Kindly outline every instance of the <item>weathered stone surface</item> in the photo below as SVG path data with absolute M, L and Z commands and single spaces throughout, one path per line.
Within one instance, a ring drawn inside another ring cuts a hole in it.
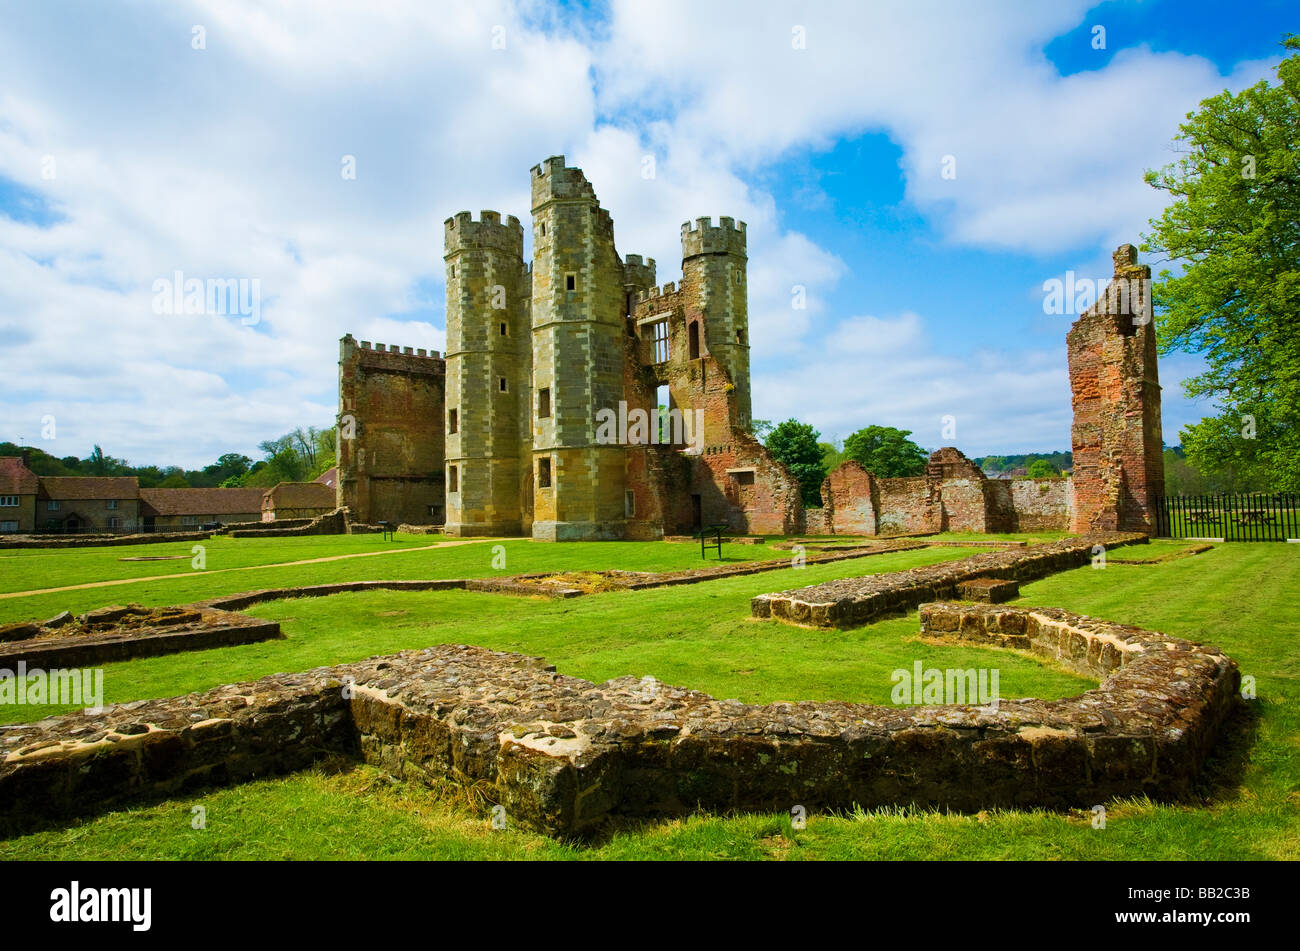
M 14 622 L 0 625 L 0 642 L 21 640 L 37 636 L 40 632 L 39 626 L 32 622 Z
M 382 521 L 429 524 L 443 522 L 446 501 L 444 482 L 444 403 L 446 364 L 438 352 L 354 340 L 349 333 L 340 342 L 339 373 L 339 423 L 352 433 L 350 438 L 339 439 L 337 505 L 348 510 L 357 521 L 368 524 Z
M 1121 245 L 1113 254 L 1114 276 L 1101 298 L 1076 321 L 1067 335 L 1068 361 L 1074 413 L 1072 431 L 1074 507 L 1072 528 L 1076 531 L 1120 530 L 1153 531 L 1156 499 L 1164 493 L 1164 483 L 1156 331 L 1151 315 L 1150 267 L 1137 263 L 1137 250 L 1131 245 Z
M 251 643 L 281 637 L 279 623 L 221 610 L 211 610 L 195 607 L 144 608 L 133 606 L 88 613 L 80 620 L 69 620 L 53 628 L 26 625 L 31 630 L 24 639 L 14 639 L 0 645 L 0 670 L 16 671 L 20 662 L 29 668 L 47 670 L 90 666 L 136 658 Z
M 1018 549 L 984 553 L 954 562 L 924 566 L 907 571 L 836 580 L 799 589 L 756 596 L 751 603 L 753 617 L 770 617 L 791 623 L 822 627 L 861 625 L 886 614 L 911 609 L 926 601 L 955 597 L 959 582 L 990 576 L 1026 581 L 1089 563 L 1095 546 L 1109 548 L 1148 541 L 1142 534 L 1101 533 Z
M 1070 699 L 1001 701 L 996 707 L 965 706 L 892 708 L 834 702 L 749 705 L 659 683 L 652 678 L 621 677 L 598 685 L 559 674 L 541 659 L 450 644 L 163 700 L 141 701 L 109 708 L 100 715 L 76 714 L 0 729 L 0 812 L 14 823 L 39 815 L 76 812 L 142 792 L 163 793 L 296 769 L 329 752 L 355 754 L 405 780 L 472 784 L 506 807 L 509 822 L 559 835 L 583 834 L 611 816 L 673 816 L 697 810 L 821 808 L 910 804 L 956 809 L 1089 806 L 1113 796 L 1177 797 L 1185 794 L 1238 698 L 1237 665 L 1214 648 L 1058 611 L 963 604 L 926 604 L 921 610 L 925 633 L 1034 650 L 1074 670 L 1105 678 L 1099 688 Z
M 846 461 L 829 474 L 821 486 L 822 510 L 806 513 L 806 531 L 828 534 L 890 535 L 962 531 L 983 533 L 1064 530 L 1069 527 L 1072 500 L 1069 479 L 988 479 L 979 467 L 955 447 L 944 447 L 931 453 L 924 476 L 878 479 L 855 461 Z
M 147 610 L 142 605 L 136 604 L 129 605 L 111 605 L 92 610 L 81 615 L 80 620 L 83 624 L 111 624 L 133 614 L 146 614 Z
M 1017 581 L 992 578 L 977 578 L 958 583 L 958 595 L 963 600 L 967 600 L 994 603 L 1003 603 L 1014 599 L 1019 596 L 1019 587 Z

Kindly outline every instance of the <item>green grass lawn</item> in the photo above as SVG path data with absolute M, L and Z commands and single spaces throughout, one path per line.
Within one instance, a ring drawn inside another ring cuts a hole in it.
M 465 643 L 544 656 L 566 673 L 597 681 L 626 674 L 653 675 L 663 681 L 749 701 L 788 699 L 844 699 L 887 702 L 892 669 L 940 656 L 969 660 L 940 666 L 988 666 L 989 652 L 971 648 L 933 648 L 910 641 L 917 628 L 915 616 L 848 632 L 774 628 L 749 617 L 749 599 L 758 594 L 842 577 L 897 570 L 970 556 L 969 549 L 923 549 L 639 592 L 621 591 L 556 601 L 463 591 L 407 592 L 379 591 L 268 602 L 246 612 L 281 622 L 285 639 L 104 665 L 106 702 L 179 695 L 228 683 L 443 643 Z M 1023 690 L 1073 692 L 1087 682 L 1026 659 L 1014 658 L 1016 669 L 1033 678 Z M 0 706 L 0 722 L 21 722 L 64 711 L 60 706 Z M 1001 680 L 1003 695 L 1015 695 L 1010 667 Z M 608 552 L 612 543 L 592 543 Z
M 429 549 L 430 545 L 457 540 L 434 536 L 400 535 L 385 543 L 380 535 L 273 538 L 214 538 L 204 542 L 205 571 L 192 568 L 192 542 L 66 550 L 21 549 L 0 553 L 0 623 L 49 617 L 63 610 L 78 612 L 111 603 L 134 602 L 149 605 L 178 604 L 245 590 L 358 580 L 431 579 L 502 576 L 533 572 L 608 569 L 655 571 L 693 568 L 718 562 L 716 550 L 704 561 L 697 544 L 661 542 L 549 543 L 520 539 L 480 541 Z M 731 563 L 791 558 L 791 553 L 759 545 L 723 544 L 722 561 Z M 2 594 L 162 575 L 162 579 L 6 598 Z M 186 557 L 177 561 L 125 562 L 121 558 L 180 554 Z M 495 546 L 504 546 L 505 568 L 494 568 Z M 339 560 L 296 565 L 285 563 L 359 554 Z
M 596 847 L 567 844 L 522 831 L 497 831 L 454 789 L 431 790 L 390 781 L 370 767 L 343 764 L 109 813 L 0 842 L 2 859 L 65 858 L 766 858 L 785 859 L 885 858 L 1300 859 L 1300 624 L 1294 593 L 1300 583 L 1300 550 L 1287 545 L 1238 544 L 1158 564 L 1082 568 L 1023 586 L 1021 603 L 1057 606 L 1215 644 L 1227 650 L 1256 681 L 1259 698 L 1221 747 L 1198 801 L 1172 806 L 1139 801 L 1109 803 L 1105 830 L 1092 829 L 1088 815 L 1004 812 L 958 816 L 890 810 L 836 816 L 812 815 L 805 830 L 793 831 L 784 816 L 696 816 L 673 822 L 628 823 Z M 921 659 L 927 666 L 999 666 L 1003 696 L 1063 696 L 1086 689 L 1090 683 L 1014 653 L 918 642 L 916 613 L 848 631 L 814 631 L 749 618 L 748 599 L 755 593 L 968 556 L 970 549 L 931 549 L 642 592 L 612 592 L 556 603 L 464 592 L 373 592 L 260 604 L 253 613 L 282 620 L 285 641 L 113 664 L 105 669 L 109 700 L 165 695 L 409 647 L 453 641 L 546 656 L 566 673 L 596 680 L 626 674 L 645 675 L 741 700 L 836 699 L 888 702 L 891 670 Z M 544 567 L 510 564 L 510 571 L 624 566 L 656 555 L 613 544 L 544 546 Z M 464 573 L 474 546 L 428 553 L 448 560 L 449 577 Z M 241 576 L 232 572 L 170 584 L 209 584 Z M 207 829 L 191 829 L 191 808 L 206 808 Z M 1172 543 L 1132 551 L 1152 556 L 1187 547 Z M 228 591 L 271 584 L 255 571 L 256 585 L 226 582 Z M 424 556 L 411 553 L 315 567 Z M 524 559 L 537 550 L 515 541 Z M 472 555 L 483 569 L 486 550 Z

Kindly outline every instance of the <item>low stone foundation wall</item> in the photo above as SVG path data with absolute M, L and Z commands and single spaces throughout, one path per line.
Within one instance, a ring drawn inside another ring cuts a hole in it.
M 920 607 L 922 634 L 993 646 L 1029 650 L 1079 674 L 1100 679 L 1100 687 L 1077 697 L 1055 701 L 1021 700 L 999 703 L 999 723 L 1016 727 L 1018 736 L 1040 730 L 1051 758 L 1034 757 L 1036 772 L 1046 765 L 1095 791 L 1094 798 L 1138 794 L 1124 789 L 1139 789 L 1157 799 L 1184 796 L 1211 750 L 1225 721 L 1241 703 L 1238 664 L 1214 647 L 1128 625 L 1099 620 L 1053 608 L 1030 608 L 968 603 L 932 603 Z
M 348 523 L 345 509 L 339 509 L 329 513 L 315 517 L 302 524 L 291 527 L 279 527 L 276 522 L 264 523 L 277 527 L 251 529 L 234 529 L 224 532 L 232 538 L 257 537 L 284 537 L 348 534 Z M 302 520 L 294 519 L 283 522 L 298 522 Z
M 982 577 L 997 577 L 1024 582 L 1088 564 L 1097 545 L 1107 549 L 1130 544 L 1147 543 L 1145 534 L 1114 532 L 1088 535 L 1024 548 L 982 553 L 957 561 L 924 566 L 909 571 L 843 579 L 777 593 L 759 595 L 750 601 L 753 616 L 818 627 L 844 627 L 864 624 L 885 615 L 909 610 L 924 602 L 956 597 L 958 583 Z
M 311 516 L 299 518 L 288 518 L 265 521 L 241 523 L 233 523 L 222 527 L 221 532 L 227 534 L 238 532 L 242 533 L 241 537 L 249 537 L 270 532 L 274 532 L 284 529 L 294 529 L 301 528 L 311 525 L 314 520 Z
M 210 531 L 147 533 L 127 535 L 88 535 L 80 536 L 0 535 L 0 549 L 33 548 L 75 548 L 151 544 L 172 542 L 205 540 L 218 533 Z
M 682 816 L 698 809 L 780 811 L 896 804 L 970 811 L 998 807 L 1085 808 L 1119 795 L 1175 799 L 1186 794 L 1238 697 L 1239 677 L 1235 663 L 1212 647 L 1050 610 L 933 603 L 921 610 L 925 633 L 1034 650 L 1081 672 L 1107 677 L 1099 688 L 1070 699 L 1001 701 L 993 706 L 883 707 L 835 702 L 750 705 L 629 676 L 597 684 L 558 674 L 540 659 L 451 644 L 168 699 L 150 700 L 0 729 L 0 817 L 17 828 L 39 816 L 76 814 L 142 793 L 169 794 L 298 769 L 329 753 L 355 754 L 404 780 L 470 784 L 506 809 L 507 823 L 563 836 L 589 833 L 610 817 Z
M 279 623 L 224 611 L 205 610 L 197 620 L 179 624 L 137 627 L 102 633 L 59 637 L 43 637 L 0 643 L 0 670 L 17 671 L 19 663 L 25 663 L 28 668 L 48 670 L 58 668 L 87 667 L 129 659 L 258 642 L 282 637 Z

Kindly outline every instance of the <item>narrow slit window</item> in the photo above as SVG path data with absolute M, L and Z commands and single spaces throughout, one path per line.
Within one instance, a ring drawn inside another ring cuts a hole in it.
M 538 418 L 547 418 L 551 416 L 551 396 L 550 387 L 538 389 Z
M 571 292 L 576 290 L 577 276 L 573 272 L 565 275 L 565 290 Z
M 539 488 L 547 488 L 551 487 L 551 461 L 548 457 L 538 460 L 538 484 Z
M 458 467 L 454 465 L 448 466 L 447 491 L 454 492 L 458 492 Z
M 458 431 L 458 410 L 454 408 L 449 410 L 448 415 L 448 434 L 456 434 Z
M 507 381 L 505 377 L 498 377 L 498 384 L 499 392 L 507 392 Z
M 507 336 L 507 324 L 503 322 L 499 324 L 500 336 Z

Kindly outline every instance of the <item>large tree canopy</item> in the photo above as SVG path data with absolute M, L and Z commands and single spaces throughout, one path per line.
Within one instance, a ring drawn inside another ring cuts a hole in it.
M 846 457 L 856 461 L 879 478 L 889 478 L 924 474 L 929 456 L 923 448 L 909 439 L 911 432 L 889 427 L 872 425 L 857 431 L 844 440 L 844 450 Z
M 802 500 L 806 506 L 819 507 L 821 503 L 820 488 L 826 476 L 822 448 L 818 442 L 820 434 L 810 425 L 790 419 L 774 427 L 768 436 L 765 445 L 773 456 L 785 464 L 800 484 Z
M 1186 154 L 1173 164 L 1145 175 L 1149 185 L 1169 193 L 1172 201 L 1144 239 L 1143 250 L 1165 254 L 1181 271 L 1162 270 L 1153 291 L 1161 352 L 1182 351 L 1203 355 L 1207 369 L 1183 383 L 1188 396 L 1212 398 L 1220 414 L 1184 428 L 1181 437 L 1188 459 L 1207 473 L 1231 470 L 1247 481 L 1275 489 L 1300 490 L 1300 36 L 1287 36 L 1283 45 L 1292 52 L 1277 68 L 1278 83 L 1261 82 L 1236 94 L 1227 91 L 1203 101 L 1198 111 L 1189 115 L 1175 140 Z

